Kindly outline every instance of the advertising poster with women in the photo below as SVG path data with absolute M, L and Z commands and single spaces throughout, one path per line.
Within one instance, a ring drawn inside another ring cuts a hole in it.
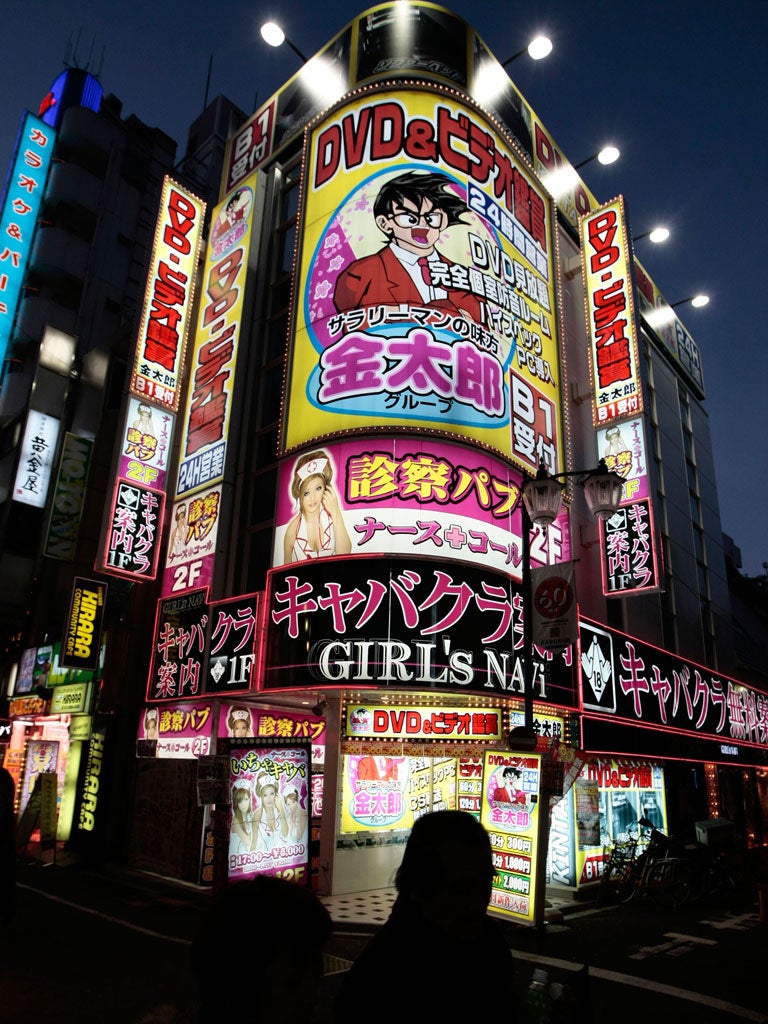
M 228 876 L 230 880 L 238 880 L 260 874 L 274 874 L 294 881 L 307 883 L 309 879 L 309 815 L 311 807 L 310 768 L 310 750 L 308 745 L 291 747 L 232 747 L 230 754 L 231 819 L 228 861 Z
M 377 436 L 328 443 L 281 462 L 272 566 L 335 555 L 391 553 L 420 555 L 481 563 L 522 579 L 522 544 L 519 509 L 522 474 L 487 451 L 437 438 L 400 438 Z M 568 562 L 571 550 L 568 513 L 565 508 L 547 531 L 535 531 L 530 549 L 533 566 Z
M 308 135 L 302 242 L 295 280 L 299 281 L 282 447 L 287 452 L 321 434 L 385 426 L 429 428 L 470 437 L 535 470 L 542 458 L 552 472 L 562 468 L 552 203 L 519 154 L 500 138 L 479 111 L 436 88 L 372 93 L 342 105 Z
M 490 835 L 496 872 L 491 899 L 491 908 L 511 917 L 527 921 L 533 921 L 537 862 L 537 842 L 541 780 L 541 756 L 495 752 L 485 754 L 484 787 L 481 820 Z

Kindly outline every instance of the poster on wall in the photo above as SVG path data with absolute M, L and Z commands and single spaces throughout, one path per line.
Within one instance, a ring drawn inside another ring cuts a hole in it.
M 232 881 L 262 874 L 275 875 L 305 884 L 309 882 L 309 815 L 311 807 L 310 752 L 308 744 L 286 747 L 234 746 L 230 750 L 230 780 L 231 802 L 230 839 L 228 858 L 228 878 Z
M 413 815 L 409 811 L 407 796 L 409 781 L 409 757 L 375 753 L 345 756 L 342 784 L 342 799 L 340 832 L 345 833 L 390 829 L 409 829 L 413 823 Z
M 39 778 L 43 773 L 56 772 L 59 753 L 59 742 L 54 740 L 30 740 L 27 745 L 26 759 L 18 805 L 19 812 L 22 812 L 34 791 Z
M 575 791 L 576 819 L 579 849 L 597 846 L 600 842 L 600 807 L 598 786 L 596 780 L 580 779 L 576 782 Z
M 491 899 L 491 909 L 510 917 L 529 922 L 534 920 L 538 842 L 539 798 L 541 786 L 541 757 L 537 755 L 522 755 L 488 751 L 485 755 L 484 788 L 481 821 L 489 833 L 493 848 L 494 866 L 496 870 Z

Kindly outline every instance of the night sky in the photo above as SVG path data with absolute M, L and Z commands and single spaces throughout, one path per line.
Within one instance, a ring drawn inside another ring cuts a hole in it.
M 635 237 L 664 222 L 673 234 L 662 247 L 639 241 L 636 254 L 670 303 L 703 291 L 712 297 L 708 307 L 677 310 L 700 349 L 712 432 L 723 529 L 741 549 L 744 573 L 757 576 L 768 559 L 768 465 L 767 336 L 761 311 L 768 287 L 759 245 L 767 238 L 768 136 L 766 132 L 768 8 L 767 0 L 648 0 L 641 4 L 620 0 L 545 0 L 532 4 L 486 0 L 465 0 L 444 5 L 469 22 L 502 61 L 522 48 L 537 31 L 546 31 L 555 45 L 550 57 L 536 64 L 523 55 L 509 67 L 511 76 L 560 148 L 576 164 L 610 141 L 621 149 L 621 160 L 608 168 L 593 162 L 581 172 L 589 189 L 601 202 L 623 193 Z M 274 50 L 264 44 L 257 31 L 264 20 L 277 19 L 300 50 L 310 56 L 367 7 L 344 0 L 282 0 L 268 4 L 231 0 L 202 4 L 194 0 L 154 2 L 6 0 L 0 42 L 0 167 L 5 177 L 22 110 L 36 110 L 66 61 L 98 74 L 105 91 L 123 100 L 123 111 L 165 131 L 178 142 L 178 157 L 184 153 L 187 126 L 219 92 L 250 113 L 298 69 L 299 59 L 286 47 Z

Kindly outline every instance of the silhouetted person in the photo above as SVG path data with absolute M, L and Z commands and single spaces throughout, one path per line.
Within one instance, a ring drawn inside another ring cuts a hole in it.
M 15 913 L 16 885 L 16 848 L 15 787 L 13 778 L 6 768 L 0 765 L 0 923 L 6 924 L 13 920 Z
M 517 1004 L 513 993 L 514 960 L 497 922 L 487 914 L 494 874 L 490 841 L 484 827 L 471 815 L 462 811 L 447 810 L 428 813 L 415 822 L 394 881 L 398 895 L 388 919 L 361 954 L 341 984 L 333 1009 L 336 1024 L 371 1024 L 435 1020 L 440 1022 L 497 1021 L 514 1024 Z
M 191 947 L 190 962 L 199 993 L 196 1008 L 178 1008 L 162 1005 L 140 1018 L 140 1024 L 273 1024 L 284 1020 L 296 1024 L 308 1024 L 312 1021 L 323 975 L 323 951 L 332 933 L 332 919 L 324 904 L 308 889 L 275 876 L 260 875 L 250 879 L 234 882 L 221 891 L 210 906 Z

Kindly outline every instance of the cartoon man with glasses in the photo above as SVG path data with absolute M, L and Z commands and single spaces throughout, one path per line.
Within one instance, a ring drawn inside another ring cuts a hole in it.
M 450 187 L 450 179 L 439 173 L 409 171 L 390 180 L 380 190 L 373 205 L 374 222 L 387 238 L 388 244 L 375 253 L 352 262 L 336 279 L 334 302 L 338 312 L 376 305 L 406 309 L 411 306 L 437 308 L 454 315 L 464 315 L 481 323 L 481 300 L 471 292 L 467 268 L 450 261 L 434 248 L 446 227 L 464 223 L 461 216 L 468 211 L 466 204 Z

